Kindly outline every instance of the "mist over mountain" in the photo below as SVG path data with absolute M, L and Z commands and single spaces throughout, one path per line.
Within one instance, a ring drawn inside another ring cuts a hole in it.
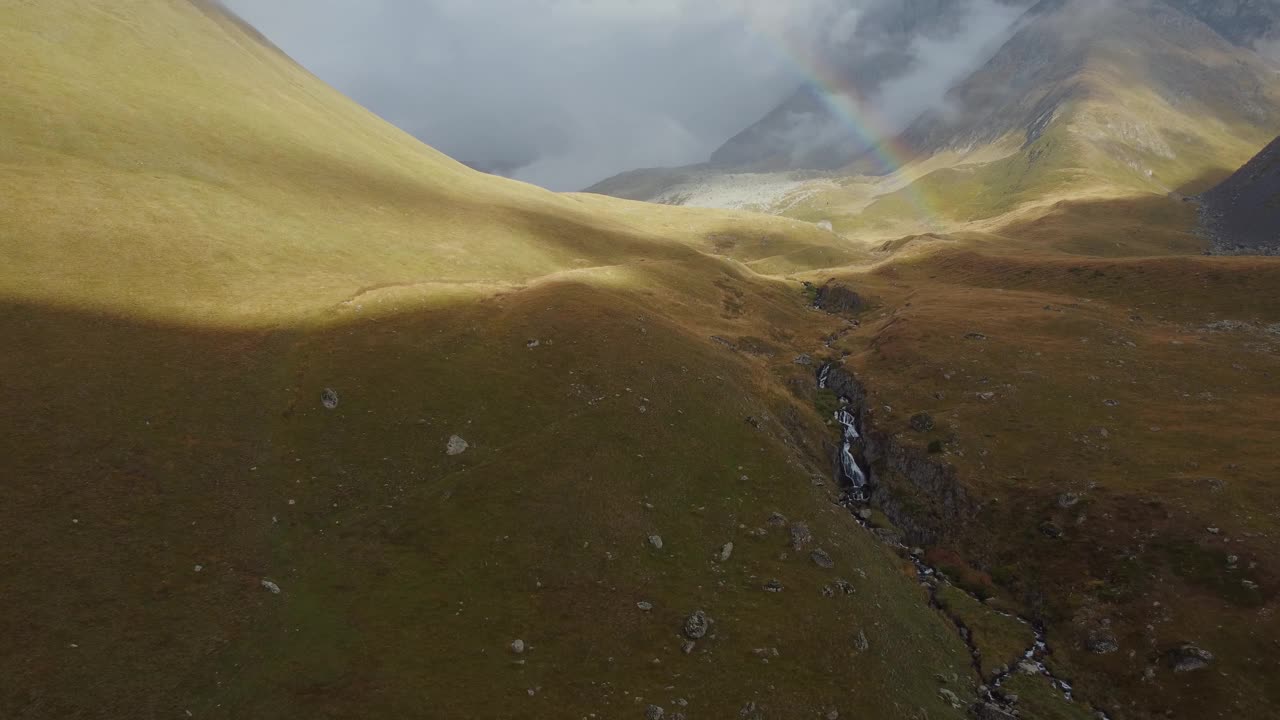
M 1037 16 L 1055 14 L 1056 27 L 1043 31 L 1047 45 L 1025 59 L 1034 65 L 1038 56 L 1055 65 L 1049 72 L 1068 73 L 1079 59 L 1072 56 L 1052 57 L 1051 47 L 1071 52 L 1063 43 L 1080 43 L 1085 33 L 1100 30 L 1107 12 L 1123 9 L 1153 9 L 1166 5 L 1158 0 L 1043 0 L 1039 2 L 949 2 L 945 0 L 920 0 L 881 6 L 860 16 L 851 46 L 836 46 L 837 59 L 824 62 L 844 65 L 837 87 L 857 99 L 850 110 L 841 111 L 841 92 L 808 84 L 752 126 L 733 138 L 711 156 L 712 166 L 739 171 L 763 171 L 807 168 L 832 170 L 845 165 L 877 143 L 886 141 L 921 114 L 954 111 L 957 98 L 947 96 L 953 85 L 984 64 L 1017 29 L 1016 23 L 1025 23 Z M 1200 0 L 1172 0 L 1168 4 L 1205 23 L 1233 44 L 1273 53 L 1280 5 L 1270 0 L 1244 0 L 1240 2 L 1204 2 Z M 1008 89 L 1011 97 L 1046 79 L 1024 70 L 1021 75 L 1023 86 Z M 988 110 L 988 118 L 1002 115 Z
M 712 166 L 742 170 L 775 170 L 797 168 L 837 169 L 876 143 L 891 137 L 919 114 L 942 103 L 951 85 L 982 65 L 999 48 L 1030 1 L 1004 0 L 911 0 L 907 2 L 880 2 L 850 16 L 851 31 L 831 42 L 816 46 L 803 63 L 820 71 L 766 117 L 729 140 L 710 157 Z
M 228 0 L 227 5 L 260 28 L 303 65 L 393 123 L 464 162 L 557 189 L 576 189 L 634 167 L 675 166 L 703 162 L 715 153 L 719 164 L 814 164 L 804 157 L 849 140 L 849 122 L 828 112 L 829 89 L 814 85 L 816 70 L 874 100 L 887 127 L 897 127 L 942 97 L 948 83 L 982 60 L 1025 2 L 1008 0 L 801 0 L 784 4 L 764 0 L 711 3 L 682 0 L 645 3 L 615 0 L 587 3 L 562 0 L 526 4 L 494 0 L 399 0 L 312 2 Z M 716 152 L 728 139 L 781 103 L 766 131 L 748 132 Z

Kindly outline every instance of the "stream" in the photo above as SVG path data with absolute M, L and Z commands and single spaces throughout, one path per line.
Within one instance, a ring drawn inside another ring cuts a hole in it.
M 982 675 L 982 657 L 969 629 L 961 620 L 945 610 L 937 598 L 938 586 L 944 583 L 966 594 L 985 607 L 980 598 L 953 583 L 942 573 L 925 562 L 922 550 L 909 548 L 896 540 L 874 530 L 862 511 L 870 507 L 872 484 L 871 473 L 859 456 L 858 443 L 862 438 L 853 404 L 850 399 L 842 396 L 833 417 L 841 427 L 838 482 L 844 491 L 839 504 L 849 510 L 855 521 L 882 541 L 899 550 L 914 564 L 920 584 L 927 590 L 930 606 L 944 615 L 955 628 L 971 653 L 974 669 L 983 683 L 978 690 L 982 700 L 1012 714 L 1017 706 L 1001 691 L 1004 684 L 1024 667 L 1046 678 L 1053 688 L 1068 702 L 1075 702 L 1073 688 L 1070 682 L 1055 675 L 1044 662 L 1052 653 L 1047 641 L 1047 630 L 1043 623 L 990 608 L 989 611 L 1011 618 L 1031 628 L 1033 632 L 1033 643 L 1022 654 L 989 678 Z M 832 365 L 826 364 L 818 370 L 818 389 L 827 389 Z M 1094 708 L 1099 720 L 1111 720 L 1105 713 Z

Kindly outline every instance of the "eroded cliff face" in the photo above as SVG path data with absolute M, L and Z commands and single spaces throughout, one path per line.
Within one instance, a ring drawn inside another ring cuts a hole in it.
M 933 457 L 925 450 L 905 444 L 893 434 L 877 428 L 866 387 L 849 371 L 837 365 L 824 365 L 819 372 L 820 384 L 837 395 L 846 403 L 842 411 L 856 418 L 857 438 L 849 444 L 849 450 L 866 475 L 866 485 L 859 494 L 873 507 L 882 511 L 903 534 L 908 543 L 920 545 L 934 545 L 959 533 L 978 512 L 980 505 L 965 489 L 951 466 Z M 833 461 L 839 477 L 847 478 L 842 446 Z
M 1180 9 L 1207 24 L 1224 37 L 1239 44 L 1249 44 L 1275 35 L 1280 25 L 1280 3 L 1275 0 L 1165 0 L 1168 4 Z

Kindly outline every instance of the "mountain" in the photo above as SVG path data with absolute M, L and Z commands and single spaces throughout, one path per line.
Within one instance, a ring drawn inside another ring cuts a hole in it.
M 1099 82 L 1058 105 L 1050 127 L 1024 149 L 1018 126 L 960 161 L 941 151 L 894 177 L 730 173 L 736 192 L 766 205 L 777 192 L 801 214 L 830 213 L 849 234 L 858 217 L 804 203 L 871 185 L 884 197 L 939 172 L 1013 158 L 1079 174 L 1070 201 L 1000 221 L 878 239 L 842 236 L 804 218 L 655 205 L 587 194 L 561 195 L 475 171 L 421 144 L 329 88 L 220 6 L 188 0 L 45 0 L 0 6 L 0 259 L 0 445 L 4 450 L 0 512 L 0 716 L 18 718 L 220 717 L 1027 718 L 1264 718 L 1278 714 L 1280 548 L 1276 447 L 1280 447 L 1280 264 L 1273 258 L 1207 256 L 1171 245 L 1170 208 L 1194 215 L 1194 204 L 1156 192 L 1114 195 L 1222 165 L 1254 138 L 1248 108 L 1215 112 L 1189 131 L 1219 158 L 1171 157 L 1074 130 L 1096 128 L 1109 67 L 1130 67 L 1115 38 L 1139 38 L 1166 15 L 1115 15 L 1115 32 L 1063 84 Z M 948 147 L 977 126 L 946 118 L 920 121 L 922 146 Z M 1203 58 L 1215 82 L 1255 72 L 1234 50 Z M 1126 106 L 1164 137 L 1198 110 L 1192 103 L 1171 118 Z M 712 169 L 672 173 L 672 180 L 710 194 Z M 1108 150 L 1152 167 L 1153 174 L 1099 164 Z M 1201 43 L 1200 25 L 1174 37 Z
M 805 136 L 842 123 L 831 116 L 822 93 L 806 85 L 759 121 L 727 142 L 711 156 L 712 166 L 738 172 L 841 168 L 868 150 L 865 140 L 846 133 L 816 142 Z M 921 39 L 940 41 L 955 33 L 975 4 L 956 0 L 918 0 L 873 6 L 873 11 L 860 17 L 850 46 L 837 48 L 838 59 L 823 61 L 843 68 L 840 86 L 859 96 L 873 98 L 881 88 L 909 72 L 918 61 L 912 50 L 912 43 Z M 1246 47 L 1273 36 L 1280 27 L 1280 4 L 1267 0 L 1222 3 L 1197 0 L 1173 0 L 1166 4 L 1204 23 L 1230 42 Z M 1041 2 L 1037 4 L 1008 0 L 1003 4 L 1029 9 L 1028 21 L 1055 11 L 1082 14 L 1096 12 L 1088 5 L 1103 7 L 1101 3 Z M 1142 11 L 1154 7 L 1145 0 L 1133 0 L 1115 6 Z M 1039 49 L 1056 66 L 1068 65 L 1071 59 L 1051 57 L 1049 48 Z M 1061 38 L 1053 37 L 1049 47 L 1059 46 Z
M 884 238 L 981 222 L 988 230 L 994 217 L 1022 224 L 1033 220 L 1026 213 L 1053 213 L 1056 205 L 1083 197 L 1193 194 L 1213 185 L 1265 143 L 1280 125 L 1280 93 L 1274 80 L 1278 68 L 1245 46 L 1272 32 L 1270 5 L 1242 5 L 1229 15 L 1223 7 L 1184 3 L 1182 9 L 1163 3 L 1102 4 L 1084 1 L 1054 0 L 1028 8 L 1009 39 L 988 62 L 949 91 L 946 108 L 927 112 L 908 125 L 896 139 L 799 188 L 780 184 L 778 174 L 762 175 L 781 189 L 767 209 L 810 221 L 829 220 L 839 231 Z M 1195 242 L 1183 211 L 1170 204 L 1168 213 L 1180 218 L 1164 239 L 1184 250 Z M 880 158 L 895 157 L 904 167 L 885 177 Z M 716 187 L 715 173 L 695 168 L 700 186 Z M 649 176 L 647 186 L 668 201 L 675 194 Z M 620 178 L 592 189 L 619 192 Z M 690 195 L 693 203 L 716 194 L 709 191 Z
M 1231 177 L 1201 197 L 1203 221 L 1217 251 L 1226 253 L 1247 254 L 1280 254 L 1280 139 L 1277 139 Z
M 807 307 L 800 284 L 774 275 L 848 263 L 866 256 L 829 233 L 792 220 L 561 195 L 473 171 L 414 140 L 323 84 L 215 4 L 185 0 L 54 0 L 1 5 L 0 280 L 0 441 L 5 449 L 0 535 L 0 634 L 0 716 L 8 718 L 231 717 L 575 717 L 614 712 L 641 717 L 649 703 L 702 716 L 735 716 L 749 705 L 785 715 L 838 707 L 889 717 L 905 706 L 940 718 L 955 713 L 933 676 L 967 677 L 971 656 L 953 625 L 932 610 L 899 559 L 829 501 L 824 444 L 831 436 L 815 406 L 815 369 L 791 362 L 841 325 Z M 836 686 L 813 681 L 856 664 L 859 672 Z M 803 550 L 781 561 L 793 524 Z M 686 622 L 703 609 L 713 630 Z M 843 576 L 839 598 L 819 591 Z

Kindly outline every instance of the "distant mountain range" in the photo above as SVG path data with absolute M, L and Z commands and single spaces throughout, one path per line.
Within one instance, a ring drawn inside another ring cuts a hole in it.
M 815 145 L 796 133 L 797 122 L 819 127 L 825 108 L 821 94 L 808 86 L 717 151 L 706 165 L 674 170 L 645 170 L 611 178 L 590 190 L 635 199 L 692 204 L 726 204 L 832 222 L 839 231 L 890 235 L 964 224 L 1083 198 L 1194 194 L 1214 186 L 1280 131 L 1280 67 L 1253 49 L 1280 29 L 1280 3 L 1260 1 L 1227 3 L 1192 1 L 1101 3 L 1088 0 L 1044 0 L 1027 8 L 1009 37 L 987 62 L 948 91 L 946 107 L 925 111 L 896 136 L 873 147 L 847 136 Z M 893 80 L 910 61 L 889 53 L 856 58 L 855 86 L 874 87 Z M 905 3 L 895 17 L 908 34 L 937 31 L 920 19 L 930 17 L 935 25 L 949 14 L 930 15 L 926 6 L 960 8 L 960 3 Z M 744 172 L 777 190 L 762 203 L 715 190 L 726 185 L 742 186 Z M 899 172 L 885 177 L 885 157 L 901 162 Z M 920 206 L 926 207 L 931 228 L 921 226 Z

